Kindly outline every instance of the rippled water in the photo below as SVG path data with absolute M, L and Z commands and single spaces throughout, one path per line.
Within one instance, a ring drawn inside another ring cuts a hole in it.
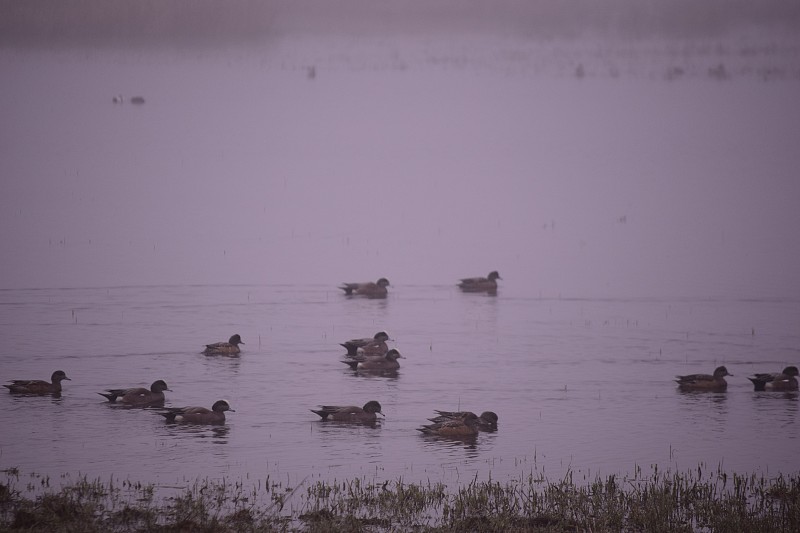
M 798 437 L 798 394 L 756 393 L 746 378 L 750 373 L 777 371 L 798 361 L 800 302 L 794 300 L 540 299 L 501 293 L 496 297 L 461 293 L 453 286 L 394 286 L 387 300 L 348 299 L 331 286 L 270 285 L 128 287 L 0 291 L 1 379 L 47 378 L 57 368 L 70 375 L 61 398 L 0 395 L 0 466 L 48 474 L 73 473 L 164 483 L 196 478 L 279 478 L 295 483 L 309 476 L 329 480 L 352 476 L 459 483 L 477 478 L 508 479 L 539 472 L 555 478 L 568 470 L 589 476 L 632 471 L 637 466 L 692 468 L 701 463 L 731 471 L 781 472 L 794 469 Z M 106 388 L 146 385 L 159 378 L 170 384 L 167 406 L 204 405 L 226 397 L 235 409 L 223 427 L 188 427 L 168 424 L 151 410 L 113 408 L 95 393 Z M 397 377 L 357 376 L 339 361 L 344 351 L 337 343 L 367 335 L 386 329 L 405 358 Z M 497 411 L 500 429 L 469 442 L 427 439 L 415 430 L 437 409 L 460 409 Z M 324 423 L 308 410 L 320 404 L 362 404 L 374 398 L 382 404 L 387 418 L 375 428 Z M 671 380 L 678 373 L 708 372 L 722 363 L 733 373 L 726 394 L 682 394 Z M 199 353 L 205 343 L 221 340 L 238 331 L 246 343 L 240 358 L 210 358 Z

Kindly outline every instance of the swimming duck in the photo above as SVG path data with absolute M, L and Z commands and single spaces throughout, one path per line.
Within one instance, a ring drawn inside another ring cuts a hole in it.
M 66 380 L 70 380 L 62 370 L 56 370 L 51 376 L 51 382 L 47 382 L 42 380 L 12 380 L 10 384 L 3 384 L 11 393 L 30 394 L 59 394 L 62 390 L 61 381 Z
M 401 367 L 397 359 L 404 357 L 396 349 L 392 349 L 382 356 L 356 356 L 348 360 L 343 360 L 342 362 L 349 365 L 353 370 L 369 372 L 395 372 Z
M 221 424 L 225 423 L 225 411 L 236 412 L 231 407 L 227 400 L 218 400 L 213 405 L 211 410 L 203 407 L 196 407 L 168 408 L 164 411 L 159 413 L 166 418 L 167 422 L 199 424 Z
M 339 344 L 347 350 L 347 356 L 356 356 L 361 348 L 362 354 L 383 355 L 389 350 L 385 341 L 392 340 L 384 330 L 377 333 L 371 338 L 352 339 Z
M 477 434 L 479 423 L 477 415 L 473 413 L 465 413 L 463 417 L 445 420 L 440 422 L 423 426 L 417 430 L 427 435 L 435 435 L 449 437 L 470 437 Z
M 496 293 L 498 286 L 496 280 L 498 279 L 502 279 L 497 271 L 491 271 L 486 278 L 481 277 L 467 278 L 461 279 L 458 285 L 464 292 L 481 292 Z
M 722 392 L 727 389 L 727 383 L 724 377 L 733 375 L 728 373 L 726 366 L 719 366 L 714 371 L 713 375 L 701 374 L 696 374 L 681 376 L 677 376 L 676 383 L 677 381 L 680 390 L 685 391 L 701 391 Z
M 152 383 L 149 390 L 141 387 L 137 388 L 119 389 L 106 389 L 106 392 L 101 392 L 97 394 L 105 397 L 112 403 L 116 403 L 119 398 L 119 403 L 132 406 L 145 406 L 162 404 L 165 400 L 164 391 L 170 391 L 164 380 L 158 380 Z
M 320 410 L 310 410 L 319 415 L 324 422 L 329 419 L 334 421 L 358 423 L 374 423 L 377 419 L 377 413 L 383 416 L 381 404 L 376 401 L 369 401 L 363 407 L 353 406 L 320 406 Z
M 387 287 L 391 285 L 386 278 L 381 278 L 376 282 L 354 283 L 343 283 L 339 288 L 343 290 L 347 296 L 363 296 L 369 298 L 386 298 L 388 294 Z
M 478 429 L 484 431 L 494 431 L 497 429 L 498 419 L 498 415 L 495 413 L 490 411 L 486 411 L 478 415 L 474 415 L 478 418 L 477 427 Z M 463 411 L 455 412 L 435 410 L 438 416 L 430 419 L 429 420 L 434 423 L 444 422 L 450 420 L 461 419 L 474 414 L 474 413 L 467 411 Z
M 205 355 L 219 355 L 234 356 L 239 354 L 240 352 L 239 344 L 245 344 L 241 339 L 240 334 L 235 334 L 229 338 L 228 342 L 219 342 L 206 345 L 206 347 L 202 353 Z
M 757 373 L 752 377 L 747 378 L 754 384 L 755 391 L 798 391 L 798 382 L 797 377 L 799 373 L 797 366 L 788 366 L 780 373 Z

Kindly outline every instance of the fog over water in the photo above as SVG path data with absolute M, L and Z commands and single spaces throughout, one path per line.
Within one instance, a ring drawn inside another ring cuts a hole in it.
M 501 270 L 507 292 L 543 296 L 800 296 L 800 259 L 795 234 L 800 226 L 800 106 L 796 105 L 800 75 L 800 10 L 795 2 L 605 2 L 311 2 L 161 2 L 0 2 L 0 71 L 4 95 L 0 102 L 0 243 L 5 251 L 0 288 L 195 283 L 335 284 L 386 277 L 395 285 L 452 284 L 459 278 Z M 145 105 L 111 103 L 117 95 L 145 97 Z

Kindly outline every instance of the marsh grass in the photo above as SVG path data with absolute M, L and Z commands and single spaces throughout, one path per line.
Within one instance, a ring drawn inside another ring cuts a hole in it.
M 729 474 L 719 470 L 707 470 L 702 465 L 690 472 L 660 472 L 656 467 L 646 477 L 638 467 L 632 476 L 614 476 L 575 483 L 571 474 L 552 482 L 537 474 L 506 482 L 475 480 L 455 489 L 438 482 L 406 483 L 402 480 L 376 482 L 361 478 L 319 482 L 288 487 L 267 478 L 248 490 L 241 481 L 205 480 L 178 487 L 160 487 L 129 482 L 90 480 L 84 477 L 65 481 L 58 490 L 50 486 L 50 479 L 33 473 L 26 483 L 15 468 L 3 471 L 5 478 L 0 485 L 0 531 L 63 531 L 78 532 L 150 531 L 261 532 L 284 531 L 312 532 L 325 531 L 368 532 L 397 531 L 440 532 L 481 531 L 535 531 L 540 532 L 615 531 L 691 532 L 778 531 L 792 532 L 800 530 L 800 477 L 796 474 L 766 478 L 760 475 Z

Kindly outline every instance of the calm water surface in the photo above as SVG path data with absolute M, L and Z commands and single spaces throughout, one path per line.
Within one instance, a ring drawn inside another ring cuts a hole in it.
M 800 363 L 800 302 L 793 300 L 543 299 L 501 293 L 496 297 L 459 293 L 454 286 L 394 286 L 387 300 L 350 300 L 329 286 L 272 285 L 222 286 L 126 287 L 0 291 L 0 331 L 4 340 L 0 378 L 46 378 L 58 368 L 70 375 L 61 398 L 0 395 L 0 466 L 47 474 L 76 473 L 167 484 L 194 478 L 259 479 L 269 476 L 295 483 L 308 477 L 330 480 L 356 476 L 455 483 L 491 477 L 502 481 L 541 472 L 554 479 L 568 471 L 591 477 L 643 468 L 692 468 L 701 463 L 733 472 L 796 472 L 798 394 L 756 393 L 745 376 Z M 168 381 L 167 406 L 209 405 L 225 397 L 236 410 L 223 427 L 188 427 L 169 425 L 152 411 L 109 407 L 96 393 L 106 388 L 148 385 L 157 378 Z M 405 358 L 397 377 L 357 376 L 341 363 L 340 341 L 372 334 L 386 329 Z M 415 431 L 437 409 L 460 409 L 497 411 L 500 429 L 470 442 L 432 440 Z M 320 404 L 361 404 L 374 399 L 383 404 L 386 420 L 374 428 L 321 423 L 310 410 Z M 726 394 L 681 394 L 671 379 L 678 373 L 708 372 L 723 363 L 733 374 Z M 239 332 L 246 343 L 240 358 L 209 358 L 200 353 L 203 345 Z

